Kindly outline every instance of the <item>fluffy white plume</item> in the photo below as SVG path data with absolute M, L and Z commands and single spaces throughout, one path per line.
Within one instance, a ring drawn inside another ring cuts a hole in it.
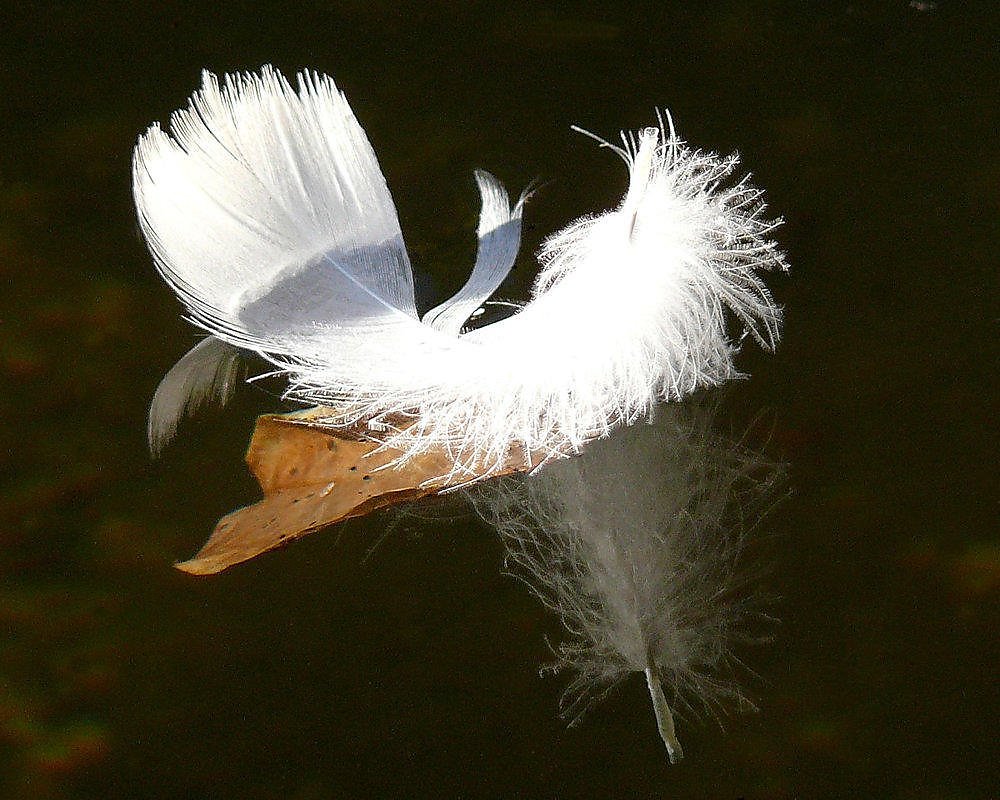
M 659 399 L 672 399 L 738 375 L 731 361 L 737 348 L 726 332 L 727 307 L 766 348 L 777 340 L 780 314 L 757 273 L 785 264 L 769 235 L 777 223 L 764 218 L 761 194 L 745 180 L 727 185 L 738 161 L 690 149 L 660 123 L 615 149 L 630 169 L 630 191 L 618 209 L 572 223 L 546 241 L 539 256 L 543 268 L 531 299 L 519 313 L 491 325 L 463 332 L 464 321 L 503 280 L 517 255 L 524 195 L 511 210 L 505 190 L 485 172 L 477 176 L 483 201 L 477 262 L 469 281 L 456 296 L 418 320 L 413 297 L 413 279 L 394 207 L 375 155 L 343 96 L 328 77 L 303 72 L 295 90 L 272 67 L 255 74 L 228 76 L 222 84 L 206 72 L 203 88 L 171 120 L 170 136 L 155 125 L 140 139 L 134 155 L 134 190 L 140 221 L 158 268 L 183 302 L 193 320 L 224 341 L 259 353 L 288 375 L 290 397 L 345 409 L 331 425 L 367 420 L 374 436 L 412 456 L 428 448 L 448 447 L 458 471 L 483 472 L 502 464 L 512 448 L 555 456 L 572 452 L 618 423 L 639 418 Z
M 575 723 L 592 703 L 635 672 L 644 674 L 662 739 L 672 762 L 682 757 L 671 708 L 685 710 L 700 706 L 711 711 L 729 701 L 750 706 L 739 690 L 733 646 L 759 637 L 755 630 L 763 619 L 758 601 L 738 564 L 745 537 L 762 513 L 781 472 L 752 452 L 711 432 L 711 411 L 684 403 L 660 407 L 654 424 L 626 427 L 587 447 L 580 456 L 547 465 L 531 477 L 510 477 L 478 486 L 470 495 L 482 517 L 497 527 L 505 546 L 507 568 L 559 615 L 570 637 L 557 648 L 554 669 L 575 673 L 561 700 L 562 715 Z

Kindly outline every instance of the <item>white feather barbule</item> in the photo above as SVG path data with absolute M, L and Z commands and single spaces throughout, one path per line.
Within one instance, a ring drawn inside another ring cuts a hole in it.
M 630 187 L 619 208 L 575 221 L 545 241 L 538 256 L 542 268 L 530 299 L 514 316 L 473 330 L 462 327 L 508 275 L 518 251 L 525 194 L 511 208 L 507 193 L 489 173 L 476 173 L 482 199 L 477 260 L 468 282 L 455 296 L 419 318 L 414 297 L 413 278 L 392 198 L 367 137 L 330 77 L 301 72 L 295 89 L 272 67 L 258 73 L 226 76 L 222 84 L 208 72 L 188 108 L 173 114 L 169 135 L 155 125 L 141 137 L 134 154 L 134 191 L 141 227 L 160 272 L 182 300 L 194 322 L 230 345 L 259 353 L 289 377 L 289 397 L 344 409 L 331 425 L 368 422 L 372 435 L 409 456 L 440 446 L 449 450 L 459 471 L 487 472 L 505 461 L 512 450 L 552 456 L 573 452 L 618 424 L 640 418 L 660 399 L 672 400 L 739 375 L 732 362 L 739 343 L 726 334 L 727 309 L 767 349 L 777 342 L 781 315 L 759 273 L 786 264 L 770 235 L 780 221 L 766 219 L 760 192 L 746 180 L 731 180 L 739 159 L 690 149 L 664 124 L 626 136 L 615 150 L 629 166 Z M 182 398 L 159 413 L 180 416 L 186 403 Z M 171 419 L 156 428 L 172 430 Z

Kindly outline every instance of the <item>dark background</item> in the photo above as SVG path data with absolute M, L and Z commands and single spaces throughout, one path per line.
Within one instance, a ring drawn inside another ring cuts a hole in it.
M 847 3 L 442 3 L 26 4 L 0 15 L 0 795 L 13 798 L 319 798 L 349 796 L 531 796 L 765 798 L 857 797 L 944 800 L 996 797 L 998 540 L 996 399 L 999 25 L 996 4 L 883 2 Z M 606 135 L 651 123 L 655 106 L 668 107 L 685 139 L 704 148 L 739 151 L 787 225 L 778 233 L 794 271 L 770 282 L 787 311 L 785 339 L 774 357 L 747 350 L 739 362 L 753 377 L 727 395 L 725 425 L 734 430 L 763 414 L 771 454 L 788 462 L 792 495 L 766 522 L 772 561 L 765 589 L 779 597 L 776 641 L 743 655 L 759 677 L 747 680 L 759 714 L 679 723 L 687 761 L 668 767 L 638 676 L 570 731 L 555 716 L 562 681 L 535 674 L 560 628 L 519 585 L 502 576 L 496 536 L 469 519 L 397 524 L 369 559 L 364 554 L 393 518 L 386 514 L 323 533 L 218 577 L 194 580 L 170 566 L 195 551 L 220 515 L 257 495 L 240 459 L 256 413 L 282 408 L 272 389 L 245 389 L 229 411 L 189 423 L 161 461 L 151 465 L 143 442 L 146 407 L 161 374 L 197 339 L 153 269 L 137 230 L 129 187 L 130 151 L 139 132 L 185 103 L 202 70 L 253 69 L 268 61 L 289 73 L 306 66 L 335 75 L 374 144 L 396 202 L 413 262 L 442 293 L 460 284 L 473 260 L 477 201 L 470 171 L 487 167 L 516 192 L 531 179 L 553 180 L 529 205 L 525 248 L 504 294 L 523 298 L 533 277 L 531 253 L 543 236 L 580 214 L 612 205 L 626 186 L 620 162 L 568 130 L 571 122 Z

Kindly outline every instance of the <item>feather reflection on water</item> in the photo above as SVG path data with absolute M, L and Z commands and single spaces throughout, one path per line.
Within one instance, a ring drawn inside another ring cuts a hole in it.
M 479 487 L 473 498 L 479 513 L 498 529 L 505 547 L 507 569 L 559 615 L 569 637 L 554 650 L 556 661 L 545 669 L 574 674 L 560 701 L 560 714 L 574 725 L 589 707 L 634 672 L 645 674 L 661 737 L 673 764 L 683 756 L 674 728 L 673 711 L 686 715 L 700 710 L 717 718 L 726 707 L 754 708 L 737 683 L 741 672 L 749 672 L 734 652 L 740 645 L 764 640 L 765 600 L 751 589 L 749 573 L 739 563 L 748 540 L 781 482 L 781 469 L 747 447 L 714 432 L 710 408 L 689 404 L 659 406 L 654 421 L 621 429 L 610 437 L 593 443 L 581 456 L 549 464 L 532 477 L 513 476 Z

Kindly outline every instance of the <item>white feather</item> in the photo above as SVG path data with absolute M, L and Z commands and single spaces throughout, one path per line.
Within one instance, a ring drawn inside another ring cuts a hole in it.
M 575 723 L 590 705 L 632 674 L 644 673 L 661 737 L 673 763 L 682 757 L 671 709 L 690 709 L 699 705 L 712 712 L 729 700 L 749 706 L 735 680 L 738 662 L 731 649 L 743 641 L 757 641 L 762 603 L 746 585 L 746 572 L 738 563 L 746 535 L 772 497 L 779 471 L 753 452 L 712 432 L 710 409 L 674 404 L 658 409 L 655 422 L 619 429 L 608 439 L 590 444 L 580 456 L 548 465 L 529 478 L 520 475 L 481 485 L 470 495 L 479 513 L 498 529 L 505 548 L 507 569 L 561 617 L 568 639 L 557 647 L 554 670 L 574 673 L 560 703 L 563 716 Z
M 511 318 L 461 334 L 461 324 L 509 270 L 520 232 L 522 198 L 511 211 L 495 182 L 480 178 L 483 203 L 479 257 L 470 282 L 450 303 L 418 321 L 413 300 L 413 280 L 392 201 L 371 147 L 343 97 L 328 77 L 302 73 L 296 91 L 272 68 L 255 75 L 228 76 L 222 87 L 210 74 L 188 109 L 174 114 L 169 136 L 154 125 L 140 140 L 134 158 L 135 196 L 141 223 L 157 265 L 197 323 L 228 342 L 260 353 L 288 375 L 290 397 L 345 409 L 330 425 L 369 420 L 375 436 L 410 457 L 429 448 L 448 447 L 458 470 L 488 471 L 504 463 L 512 447 L 554 455 L 570 453 L 619 422 L 637 420 L 659 399 L 672 399 L 738 375 L 732 363 L 737 347 L 725 331 L 727 307 L 768 348 L 777 340 L 780 315 L 757 271 L 786 265 L 769 234 L 778 223 L 764 219 L 760 193 L 744 180 L 726 188 L 738 161 L 688 149 L 671 130 L 649 128 L 617 150 L 630 169 L 630 190 L 619 209 L 579 220 L 546 241 L 539 256 L 543 267 L 530 302 Z M 412 424 L 393 427 L 403 413 Z

